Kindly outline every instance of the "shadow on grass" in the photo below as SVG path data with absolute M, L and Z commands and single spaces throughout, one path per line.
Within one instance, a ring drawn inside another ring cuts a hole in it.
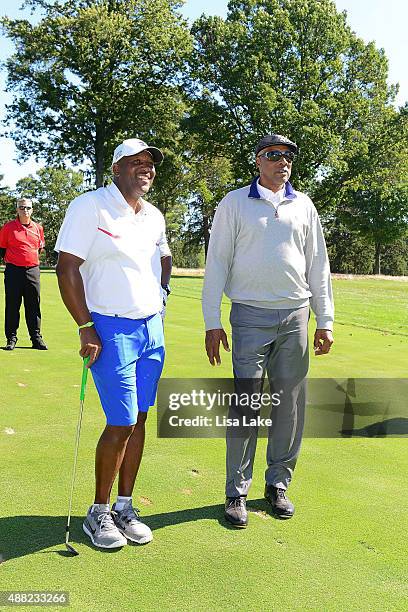
M 17 346 L 12 350 L 14 351 L 23 350 L 33 350 L 31 345 L 27 346 Z M 1 347 L 1 349 L 5 351 L 7 350 L 5 346 Z M 12 351 L 6 351 L 11 353 Z
M 388 437 L 392 435 L 402 437 L 406 437 L 408 434 L 408 419 L 397 417 L 373 423 L 365 427 L 358 429 L 345 429 L 341 430 L 341 435 L 345 437 L 350 437 L 354 436 L 363 437 Z
M 0 563 L 31 554 L 45 554 L 56 553 L 62 556 L 71 556 L 65 549 L 65 536 L 66 516 L 21 516 L 0 518 Z M 170 526 L 204 520 L 215 520 L 225 529 L 236 529 L 224 520 L 224 504 L 213 505 L 143 516 L 142 520 L 154 531 Z M 82 529 L 83 517 L 71 517 L 70 540 L 74 546 L 78 543 L 83 544 L 102 554 L 116 552 L 97 549 L 92 545 Z M 264 499 L 248 500 L 248 511 L 268 511 L 269 506 Z M 54 550 L 44 550 L 54 547 Z

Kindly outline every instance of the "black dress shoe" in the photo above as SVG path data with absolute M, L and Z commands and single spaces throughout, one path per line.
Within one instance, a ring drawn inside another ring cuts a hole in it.
M 238 528 L 243 528 L 247 527 L 248 523 L 248 515 L 246 507 L 246 497 L 242 496 L 240 497 L 228 497 L 226 498 L 224 515 L 227 521 L 234 526 Z
M 287 519 L 292 517 L 294 513 L 294 506 L 291 502 L 286 496 L 285 489 L 279 488 L 272 485 L 265 485 L 265 491 L 264 496 L 267 501 L 271 504 L 273 513 L 277 518 L 283 519 Z
M 4 350 L 8 350 L 9 351 L 14 350 L 15 346 L 16 346 L 17 338 L 15 337 L 7 340 L 7 343 L 5 347 L 4 346 Z
M 32 340 L 32 347 L 33 349 L 42 350 L 48 350 L 48 348 L 45 343 L 41 336 Z

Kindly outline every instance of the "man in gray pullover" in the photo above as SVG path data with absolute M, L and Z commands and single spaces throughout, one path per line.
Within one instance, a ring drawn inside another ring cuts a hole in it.
M 279 392 L 279 404 L 273 408 L 268 436 L 265 496 L 277 518 L 291 518 L 295 508 L 286 495 L 286 490 L 292 478 L 302 439 L 306 398 L 305 383 L 309 362 L 307 330 L 310 306 L 315 314 L 317 327 L 314 337 L 314 349 L 316 356 L 328 353 L 333 342 L 332 332 L 334 312 L 329 264 L 322 230 L 316 209 L 307 195 L 294 190 L 289 181 L 293 162 L 298 149 L 297 144 L 278 134 L 268 134 L 261 139 L 255 150 L 256 163 L 260 174 L 250 185 L 228 193 L 218 206 L 213 222 L 207 258 L 203 294 L 203 311 L 206 327 L 206 350 L 211 365 L 220 364 L 220 343 L 229 352 L 227 336 L 222 327 L 220 309 L 223 292 L 231 299 L 232 353 L 235 387 L 238 397 L 250 386 L 252 393 L 261 392 L 264 376 L 267 371 L 271 392 Z M 246 497 L 251 483 L 258 432 L 258 426 L 245 426 L 227 429 L 226 493 L 225 518 L 235 527 L 247 527 Z M 230 407 L 230 417 L 242 416 L 239 403 Z

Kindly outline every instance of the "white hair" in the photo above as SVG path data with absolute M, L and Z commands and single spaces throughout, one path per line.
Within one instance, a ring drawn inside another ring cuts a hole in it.
M 25 197 L 18 199 L 16 204 L 17 208 L 21 203 L 25 203 L 31 205 L 32 207 L 32 200 L 28 198 L 23 198 Z

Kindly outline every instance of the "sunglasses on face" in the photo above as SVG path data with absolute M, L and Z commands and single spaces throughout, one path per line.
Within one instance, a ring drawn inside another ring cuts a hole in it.
M 18 206 L 19 210 L 28 210 L 28 211 L 32 210 L 32 207 L 24 206 L 19 206 L 19 208 Z
M 263 157 L 267 159 L 272 162 L 277 162 L 281 160 L 283 158 L 289 162 L 291 163 L 293 162 L 295 158 L 295 154 L 291 151 L 287 150 L 288 151 L 268 151 L 259 155 L 259 157 Z

